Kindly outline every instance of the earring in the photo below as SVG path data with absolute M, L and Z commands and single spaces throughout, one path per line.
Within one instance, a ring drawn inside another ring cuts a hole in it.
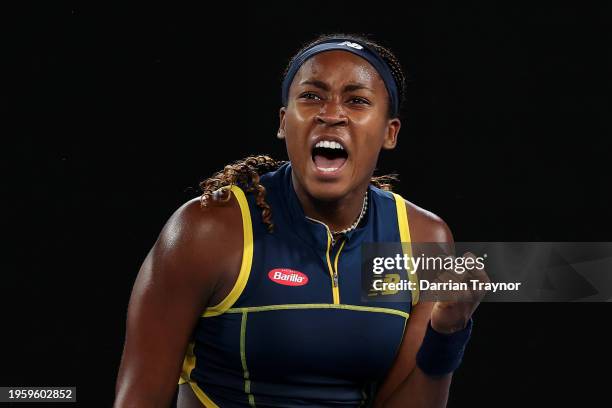
M 277 138 L 280 139 L 284 139 L 284 132 L 281 130 L 280 129 L 277 133 Z

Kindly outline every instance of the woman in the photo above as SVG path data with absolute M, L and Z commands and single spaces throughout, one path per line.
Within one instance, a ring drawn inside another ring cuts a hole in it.
M 400 127 L 399 113 L 405 82 L 399 63 L 390 51 L 362 37 L 333 35 L 321 37 L 298 52 L 285 71 L 278 137 L 286 141 L 289 163 L 281 164 L 261 155 L 233 164 L 203 183 L 203 197 L 186 203 L 171 217 L 142 266 L 130 300 L 126 341 L 118 378 L 115 407 L 165 407 L 170 405 L 180 375 L 178 407 L 215 406 L 225 407 L 264 406 L 288 407 L 363 406 L 444 407 L 453 371 L 458 365 L 471 328 L 471 316 L 480 298 L 467 302 L 418 302 L 417 291 L 401 302 L 362 302 L 359 271 L 361 244 L 369 242 L 453 242 L 451 233 L 443 220 L 389 192 L 384 182 L 372 177 L 380 150 L 395 148 Z

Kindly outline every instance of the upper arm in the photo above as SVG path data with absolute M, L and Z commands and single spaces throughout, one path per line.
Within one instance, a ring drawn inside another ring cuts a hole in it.
M 126 339 L 117 381 L 115 406 L 169 406 L 177 385 L 183 358 L 192 331 L 203 310 L 208 304 L 225 269 L 232 267 L 231 245 L 229 250 L 218 237 L 236 235 L 235 231 L 240 231 L 240 217 L 231 217 L 234 205 L 203 211 L 197 200 L 192 200 L 177 210 L 164 227 L 158 239 L 142 264 L 133 288 L 128 308 Z M 227 240 L 242 245 L 240 238 Z
M 434 304 L 433 302 L 419 301 L 412 309 L 405 329 L 403 338 L 394 363 L 378 391 L 374 405 L 379 407 L 410 374 L 416 366 L 416 355 L 424 337 Z M 412 243 L 430 243 L 435 242 L 448 244 L 447 250 L 452 253 L 454 241 L 452 234 L 446 223 L 438 216 L 406 201 L 406 206 Z
M 452 232 L 444 220 L 435 214 L 406 201 L 406 205 L 411 235 L 413 244 L 426 243 L 444 243 L 448 244 L 447 252 L 454 252 L 454 240 Z

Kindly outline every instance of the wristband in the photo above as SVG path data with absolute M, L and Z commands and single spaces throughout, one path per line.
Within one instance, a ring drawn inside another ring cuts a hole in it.
M 469 340 L 471 334 L 473 322 L 471 317 L 465 328 L 456 332 L 449 334 L 440 333 L 434 330 L 431 326 L 431 320 L 428 324 L 428 327 L 421 346 L 416 356 L 416 365 L 426 374 L 432 376 L 441 376 L 455 371 L 461 363 L 465 347 Z

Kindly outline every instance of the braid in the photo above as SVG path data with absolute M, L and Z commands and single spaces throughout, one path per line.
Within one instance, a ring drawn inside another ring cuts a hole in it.
M 216 173 L 211 177 L 201 182 L 200 186 L 202 193 L 200 200 L 202 207 L 207 207 L 212 203 L 229 201 L 231 196 L 230 189 L 232 185 L 238 185 L 243 188 L 246 192 L 254 192 L 257 206 L 262 209 L 262 219 L 269 231 L 272 231 L 274 225 L 271 218 L 271 209 L 265 200 L 266 188 L 259 183 L 261 175 L 276 169 L 282 165 L 283 161 L 276 161 L 270 157 L 265 155 L 258 155 L 248 157 L 225 166 L 223 170 Z
M 370 183 L 374 186 L 382 190 L 387 191 L 392 191 L 393 183 L 399 181 L 398 174 L 387 174 L 389 175 L 373 176 L 371 178 Z

